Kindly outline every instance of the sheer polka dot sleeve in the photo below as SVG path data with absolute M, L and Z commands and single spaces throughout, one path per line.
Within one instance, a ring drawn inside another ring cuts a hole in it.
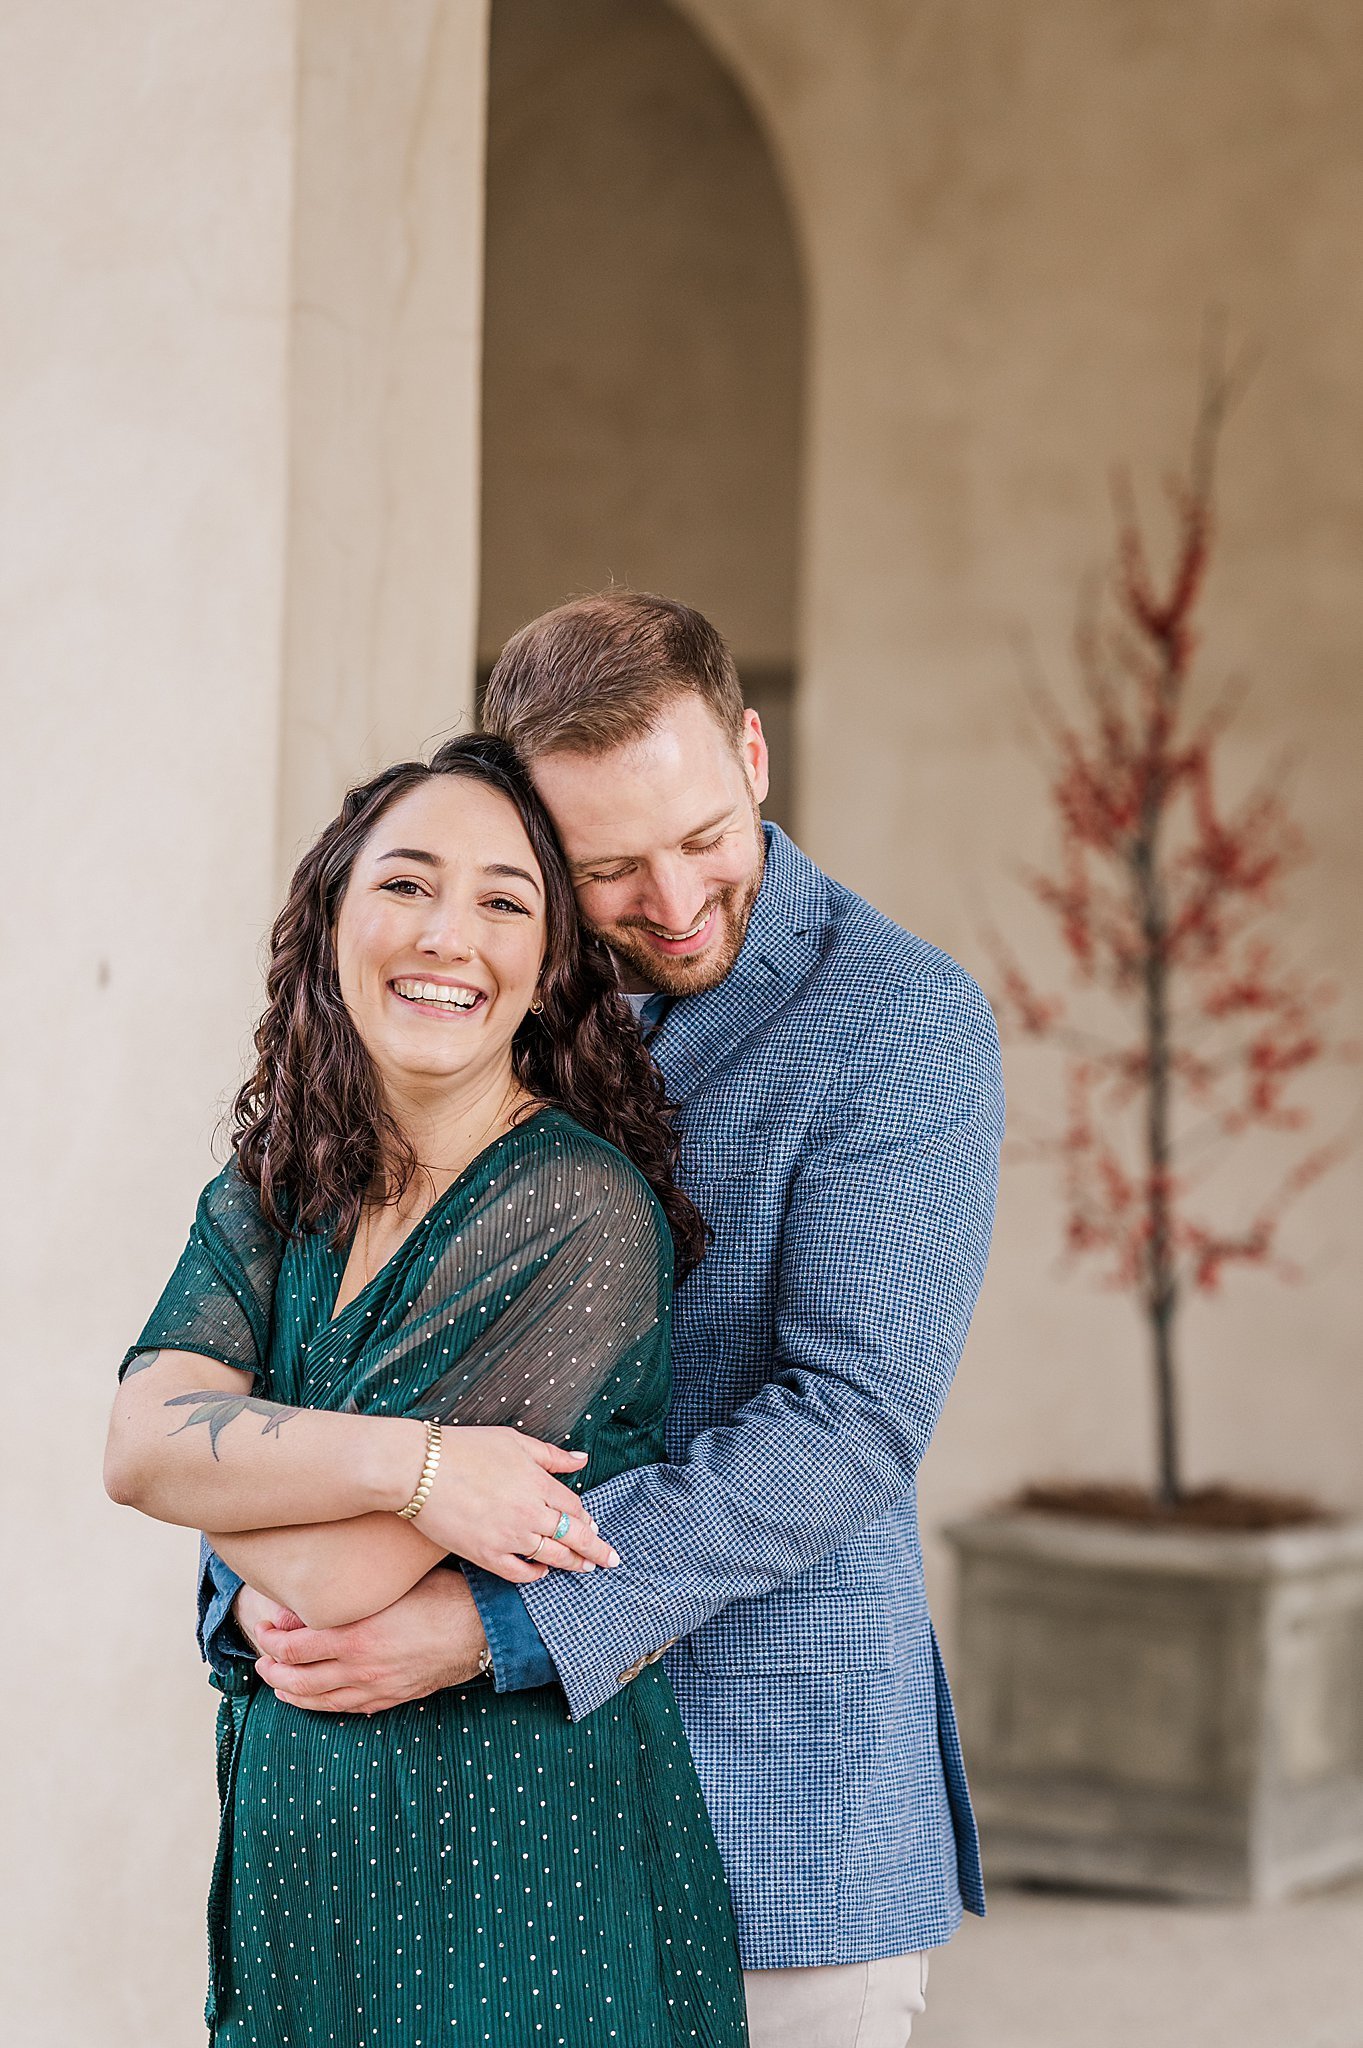
M 120 1362 L 120 1380 L 137 1354 L 154 1349 L 171 1349 L 198 1353 L 252 1373 L 255 1391 L 263 1384 L 274 1290 L 282 1255 L 282 1240 L 263 1222 L 253 1193 L 230 1162 L 203 1192 L 185 1250 L 141 1335 Z

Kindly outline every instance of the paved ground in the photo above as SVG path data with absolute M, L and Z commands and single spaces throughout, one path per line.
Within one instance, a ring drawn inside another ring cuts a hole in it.
M 1363 2048 L 1363 1888 L 1350 1888 L 1268 1909 L 1205 1908 L 1100 1899 L 995 1887 L 987 1921 L 968 1918 L 956 1940 L 933 1959 L 928 2013 L 914 2028 L 913 2048 L 1065 2048 Z

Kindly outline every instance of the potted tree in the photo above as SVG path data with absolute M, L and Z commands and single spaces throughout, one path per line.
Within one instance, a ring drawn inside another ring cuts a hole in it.
M 1192 1293 L 1214 1291 L 1237 1266 L 1284 1268 L 1279 1239 L 1284 1211 L 1336 1158 L 1337 1145 L 1304 1146 L 1300 1078 L 1340 1048 L 1321 1022 L 1332 992 L 1289 970 L 1273 926 L 1281 881 L 1303 854 L 1281 795 L 1269 785 L 1229 809 L 1219 799 L 1218 751 L 1232 707 L 1225 698 L 1197 717 L 1190 704 L 1197 609 L 1208 569 L 1216 450 L 1232 381 L 1218 370 L 1207 377 L 1188 473 L 1173 486 L 1178 538 L 1166 583 L 1158 585 L 1129 487 L 1118 488 L 1115 562 L 1103 596 L 1078 633 L 1079 710 L 1069 715 L 1046 690 L 1034 690 L 1050 749 L 1060 860 L 1029 884 L 1057 925 L 1083 1001 L 1081 1009 L 1037 988 L 1009 950 L 996 946 L 1002 1024 L 1064 1055 L 1067 1106 L 1061 1130 L 1038 1147 L 1062 1175 L 1068 1253 L 1135 1298 L 1149 1333 L 1157 1453 L 1152 1487 L 1036 1485 L 1007 1507 L 949 1529 L 959 1566 L 963 1730 L 990 1868 L 993 1874 L 1217 1898 L 1271 1898 L 1363 1868 L 1363 1529 L 1306 1500 L 1186 1483 L 1178 1406 L 1181 1311 Z M 1221 1214 L 1201 1172 L 1213 1147 L 1276 1133 L 1288 1152 L 1274 1178 L 1234 1215 Z

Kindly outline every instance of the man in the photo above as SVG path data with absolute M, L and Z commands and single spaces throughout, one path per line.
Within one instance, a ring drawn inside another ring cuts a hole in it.
M 676 1294 L 670 1463 L 622 1474 L 585 1497 L 622 1564 L 586 1577 L 555 1572 L 519 1589 L 480 1573 L 438 1570 L 382 1616 L 337 1631 L 301 1629 L 210 1557 L 201 1597 L 206 1654 L 226 1668 L 234 1651 L 229 1607 L 279 1695 L 316 1711 L 371 1711 L 469 1679 L 489 1653 L 498 1690 L 558 1682 L 574 1717 L 587 1714 L 665 1651 L 734 1892 L 755 2048 L 902 2048 L 924 1999 L 927 1951 L 950 1938 L 964 1906 L 983 1911 L 978 1851 L 950 1700 L 924 1596 L 914 1480 L 962 1349 L 987 1256 L 1003 1118 L 997 1040 L 989 1007 L 964 971 L 822 874 L 758 810 L 767 788 L 767 748 L 719 634 L 694 610 L 645 594 L 614 592 L 559 607 L 514 636 L 489 679 L 483 722 L 519 747 L 559 828 L 585 919 L 609 945 L 680 1113 L 683 1178 L 715 1233 L 707 1258 Z

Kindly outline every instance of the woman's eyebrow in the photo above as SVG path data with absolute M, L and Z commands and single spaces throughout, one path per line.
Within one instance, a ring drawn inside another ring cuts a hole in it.
M 380 862 L 397 859 L 416 862 L 435 868 L 443 868 L 446 864 L 441 856 L 425 850 L 412 848 L 395 848 L 377 857 Z M 488 863 L 481 866 L 480 872 L 487 875 L 516 878 L 525 881 L 537 894 L 542 893 L 540 884 L 531 873 L 513 865 L 501 863 Z
M 539 884 L 529 872 L 511 865 L 498 863 L 484 864 L 481 871 L 485 874 L 518 878 L 529 884 L 537 893 L 541 893 Z

